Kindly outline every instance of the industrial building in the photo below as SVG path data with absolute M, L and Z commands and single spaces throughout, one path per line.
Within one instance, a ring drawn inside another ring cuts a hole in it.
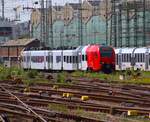
M 104 44 L 111 45 L 115 47 L 137 47 L 150 45 L 150 1 L 148 0 L 87 0 L 82 2 L 76 3 L 67 3 L 63 6 L 58 6 L 56 5 L 52 7 L 51 0 L 46 3 L 46 7 L 44 7 L 44 0 L 43 1 L 43 5 L 41 2 L 41 9 L 33 9 L 31 16 L 31 32 L 32 37 L 40 39 L 42 43 L 44 43 L 46 47 L 55 48 L 68 47 L 73 48 L 71 47 L 76 47 L 80 45 L 94 44 Z
M 21 38 L 25 37 L 25 36 L 29 35 L 29 22 L 15 23 L 14 21 L 8 20 L 10 19 L 0 17 L 0 45 L 4 43 L 9 40 Z
M 24 39 L 10 40 L 1 45 L 0 46 L 0 63 L 2 63 L 7 66 L 9 67 L 12 66 L 16 66 L 20 65 L 19 62 L 19 58 L 21 54 L 21 53 L 23 50 L 34 49 L 39 48 L 40 44 L 39 40 L 35 39 L 31 39 L 25 38 Z

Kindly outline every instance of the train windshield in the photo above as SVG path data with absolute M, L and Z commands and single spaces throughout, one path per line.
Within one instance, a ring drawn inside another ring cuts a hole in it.
M 112 55 L 113 49 L 110 47 L 106 47 L 102 46 L 104 47 L 100 47 L 100 51 L 101 57 L 111 57 Z

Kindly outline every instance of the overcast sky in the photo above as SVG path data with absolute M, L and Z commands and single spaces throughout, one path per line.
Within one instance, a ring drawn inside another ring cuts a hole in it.
M 24 11 L 22 10 L 23 6 L 28 7 L 39 7 L 40 5 L 40 4 L 35 6 L 34 3 L 36 1 L 40 2 L 39 1 L 41 0 L 4 0 L 5 2 L 5 17 L 10 18 L 12 21 L 15 17 L 15 13 L 13 9 L 14 8 L 18 6 L 20 6 L 20 9 L 19 10 L 21 22 L 24 21 L 25 21 L 29 20 L 30 16 L 30 11 L 24 10 Z M 57 4 L 58 5 L 62 5 L 66 3 L 67 2 L 77 2 L 80 0 L 52 0 L 53 5 Z M 0 1 L 0 16 L 2 15 L 1 12 L 2 14 L 2 9 L 1 4 L 2 6 L 1 0 Z

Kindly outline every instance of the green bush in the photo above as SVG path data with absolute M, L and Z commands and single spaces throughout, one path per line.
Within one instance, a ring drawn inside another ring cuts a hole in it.
M 57 75 L 57 82 L 60 83 L 64 83 L 66 79 L 66 73 L 64 72 L 60 73 Z
M 30 70 L 28 71 L 27 72 L 27 77 L 33 79 L 34 77 L 35 79 L 38 74 L 37 70 Z

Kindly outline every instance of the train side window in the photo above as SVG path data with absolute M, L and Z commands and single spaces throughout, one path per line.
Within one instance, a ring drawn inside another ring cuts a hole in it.
M 84 61 L 86 61 L 86 55 L 84 55 Z
M 70 63 L 74 62 L 72 60 L 72 56 L 70 56 Z
M 125 54 L 123 54 L 123 60 L 125 63 Z
M 128 62 L 130 62 L 130 54 L 128 54 Z
M 65 63 L 65 56 L 63 56 L 63 60 Z
M 118 66 L 118 54 L 116 54 L 116 63 Z
M 56 56 L 56 63 L 57 63 L 61 62 L 61 56 Z
M 141 62 L 141 54 L 139 54 L 139 62 Z
M 50 62 L 53 63 L 53 56 L 51 54 L 50 58 Z
M 69 63 L 69 56 L 67 56 L 67 63 Z
M 31 61 L 30 60 L 30 56 L 27 56 L 27 62 Z
M 75 57 L 76 63 L 78 63 L 78 56 Z
M 145 62 L 145 57 L 143 53 L 142 56 L 142 62 Z
M 69 56 L 69 63 L 71 63 L 71 56 Z
M 140 62 L 140 55 L 138 53 L 138 62 Z
M 23 56 L 23 62 L 26 62 L 26 56 Z
M 84 55 L 82 55 L 82 61 L 84 61 Z
M 141 57 L 143 57 L 141 53 L 140 56 L 141 54 L 140 58 L 140 62 L 143 62 L 143 58 Z
M 75 63 L 75 56 L 73 56 L 73 63 Z
M 136 62 L 138 62 L 138 54 L 136 54 Z
M 149 66 L 150 64 L 150 53 L 149 55 Z
M 131 62 L 131 54 L 129 54 L 129 62 Z
M 135 61 L 137 62 L 138 61 L 137 58 L 137 54 L 135 54 Z

